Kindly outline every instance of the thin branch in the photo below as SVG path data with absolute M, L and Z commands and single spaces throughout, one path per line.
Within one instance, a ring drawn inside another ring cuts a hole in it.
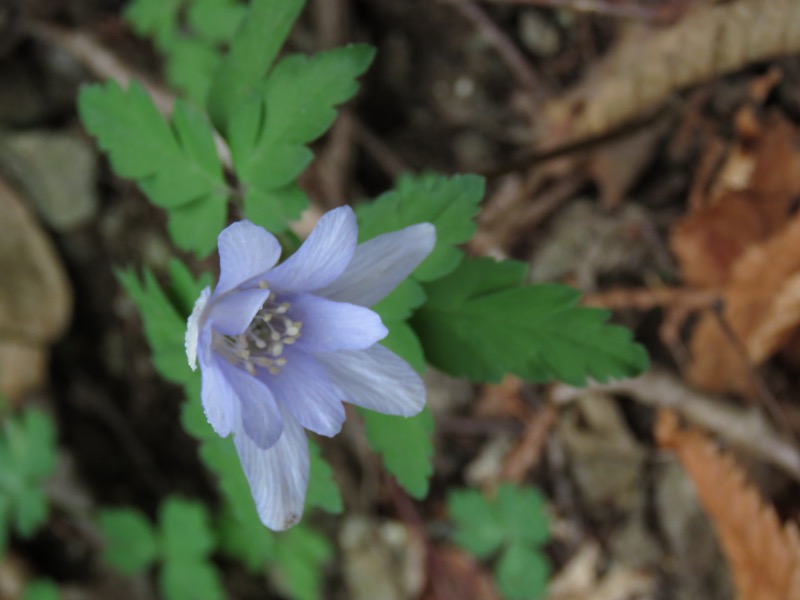
M 608 384 L 592 384 L 588 388 L 616 394 L 625 394 L 649 406 L 673 409 L 691 422 L 717 434 L 735 446 L 774 465 L 796 480 L 800 482 L 800 452 L 793 443 L 783 438 L 768 422 L 761 411 L 756 409 L 738 409 L 725 405 L 722 400 L 701 393 L 689 387 L 671 373 L 653 368 L 640 377 Z M 553 389 L 552 398 L 559 403 L 570 402 L 584 393 L 583 389 L 559 384 Z

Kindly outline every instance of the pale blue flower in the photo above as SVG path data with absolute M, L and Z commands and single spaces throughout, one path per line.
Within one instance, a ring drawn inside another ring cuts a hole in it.
M 357 246 L 357 224 L 351 208 L 342 206 L 324 215 L 305 243 L 288 259 L 276 267 L 282 249 L 274 236 L 246 220 L 229 225 L 219 236 L 220 278 L 213 293 L 206 287 L 197 301 L 187 326 L 186 351 L 193 370 L 199 361 L 202 375 L 202 402 L 209 423 L 220 436 L 232 434 L 262 522 L 271 529 L 285 529 L 296 523 L 302 515 L 309 470 L 308 446 L 304 428 L 328 437 L 339 432 L 346 417 L 342 401 L 388 414 L 412 417 L 425 405 L 425 390 L 421 379 L 405 361 L 376 342 L 388 335 L 380 317 L 368 308 L 386 296 L 424 260 L 435 244 L 435 228 L 426 223 L 382 235 Z

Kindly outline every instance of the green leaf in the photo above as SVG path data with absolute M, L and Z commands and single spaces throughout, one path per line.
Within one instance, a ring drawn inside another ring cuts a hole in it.
M 216 151 L 212 131 L 202 115 L 180 100 L 175 103 L 171 129 L 161 116 L 146 91 L 134 81 L 126 92 L 115 82 L 84 87 L 78 98 L 79 113 L 86 128 L 97 140 L 99 146 L 108 153 L 113 170 L 120 176 L 135 179 L 153 203 L 176 213 L 171 218 L 170 229 L 177 244 L 186 249 L 207 253 L 214 247 L 216 235 L 224 223 L 228 190 Z M 199 222 L 193 225 L 186 220 L 187 214 Z
M 247 8 L 235 0 L 193 0 L 188 9 L 187 20 L 192 30 L 202 38 L 209 41 L 222 43 L 231 40 L 238 29 L 247 13 Z
M 186 94 L 193 104 L 199 107 L 204 106 L 212 76 L 222 59 L 221 54 L 218 50 L 207 43 L 193 38 L 177 38 L 171 45 L 166 66 L 166 75 L 169 82 L 176 88 Z
M 186 321 L 184 317 L 178 313 L 175 307 L 160 287 L 150 269 L 145 269 L 142 281 L 132 269 L 116 272 L 117 278 L 136 304 L 142 318 L 145 333 L 153 355 L 153 363 L 159 374 L 170 381 L 181 384 L 196 376 L 188 366 L 184 344 Z
M 5 546 L 8 524 L 13 522 L 13 529 L 22 537 L 30 537 L 47 518 L 49 507 L 43 489 L 44 480 L 48 477 L 55 467 L 55 434 L 53 425 L 49 417 L 37 410 L 30 409 L 17 416 L 6 417 L 2 422 L 2 435 L 0 439 L 0 522 L 4 531 L 0 545 Z
M 272 231 L 283 231 L 288 220 L 295 220 L 306 205 L 306 198 L 293 183 L 314 157 L 306 145 L 324 133 L 336 116 L 335 107 L 350 98 L 358 89 L 356 78 L 366 70 L 374 55 L 374 49 L 365 45 L 349 45 L 309 57 L 294 55 L 283 58 L 269 75 L 260 94 L 245 98 L 230 121 L 229 140 L 237 174 L 246 187 L 245 205 L 247 217 Z M 265 204 L 268 208 L 260 209 L 259 204 Z
M 544 597 L 546 590 L 549 574 L 548 562 L 542 554 L 521 544 L 513 544 L 501 556 L 495 568 L 495 576 L 504 598 L 511 600 L 534 600 Z
M 433 281 L 455 269 L 463 257 L 463 253 L 454 246 L 467 242 L 473 235 L 477 227 L 473 220 L 477 214 L 485 186 L 483 178 L 476 175 L 461 175 L 448 178 L 430 174 L 421 176 L 404 176 L 399 179 L 395 189 L 384 194 L 372 202 L 360 205 L 357 210 L 360 241 L 366 241 L 378 235 L 419 223 L 428 222 L 436 226 L 436 245 L 432 253 L 414 272 L 413 277 L 420 281 Z
M 161 533 L 161 552 L 165 561 L 193 561 L 204 557 L 210 553 L 214 546 L 214 539 L 209 526 L 209 519 L 205 506 L 199 503 L 171 496 L 161 505 L 159 517 Z
M 200 448 L 200 456 L 206 466 L 218 477 L 220 490 L 233 511 L 236 517 L 246 522 L 252 522 L 251 516 L 256 515 L 255 504 L 252 497 L 248 483 L 243 471 L 232 438 L 223 439 L 215 436 L 203 442 Z
M 164 50 L 170 47 L 174 38 L 177 27 L 178 14 L 183 0 L 134 0 L 127 5 L 124 15 L 136 33 L 141 36 L 152 36 L 160 49 Z
M 301 523 L 290 529 L 277 535 L 275 560 L 280 576 L 281 587 L 289 592 L 289 596 L 296 600 L 318 600 L 322 597 L 321 588 L 324 573 L 322 568 L 323 564 L 333 558 L 333 548 L 325 537 L 318 532 Z
M 477 557 L 486 558 L 498 550 L 504 542 L 506 533 L 499 525 L 494 509 L 486 500 L 480 491 L 471 489 L 451 491 L 448 501 L 450 514 L 456 525 L 456 529 L 454 541 L 461 547 Z
M 22 600 L 59 600 L 60 596 L 58 587 L 52 581 L 44 579 L 39 579 L 31 582 L 26 585 L 24 595 L 22 596 Z
M 228 54 L 218 67 L 211 83 L 207 104 L 208 111 L 216 127 L 223 132 L 227 132 L 229 120 L 235 115 L 242 101 L 256 90 L 269 69 L 304 5 L 304 0 L 253 0 L 249 10 L 233 40 Z
M 415 416 L 408 418 L 387 415 L 363 409 L 358 409 L 364 420 L 366 436 L 372 449 L 381 454 L 386 469 L 394 475 L 400 485 L 413 497 L 421 499 L 427 494 L 432 467 L 431 458 L 433 454 L 431 435 L 433 428 L 433 419 L 429 409 L 425 408 L 422 412 Z
M 149 521 L 138 511 L 134 509 L 111 509 L 101 511 L 98 521 L 105 541 L 103 552 L 103 558 L 106 563 L 121 573 L 131 575 L 141 571 L 153 564 L 157 557 L 158 552 L 155 534 Z
M 208 272 L 204 272 L 196 277 L 183 262 L 173 256 L 169 261 L 168 268 L 170 279 L 169 293 L 179 314 L 190 315 L 196 302 L 204 288 L 213 286 L 213 276 Z
M 392 321 L 384 319 L 384 324 L 389 330 L 388 335 L 380 341 L 381 345 L 394 352 L 408 363 L 420 374 L 424 373 L 426 364 L 423 348 L 418 337 L 412 328 L 404 321 Z
M 254 573 L 263 572 L 266 564 L 274 558 L 275 552 L 275 536 L 261 523 L 254 510 L 247 516 L 243 518 L 237 515 L 227 501 L 216 521 L 217 528 L 218 546 L 219 550 L 228 556 L 241 560 L 250 571 Z
M 225 596 L 217 571 L 213 564 L 207 560 L 195 560 L 191 561 L 166 561 L 161 570 L 159 581 L 161 592 L 166 600 L 223 600 Z
M 449 512 L 456 526 L 454 540 L 458 545 L 479 558 L 489 558 L 504 546 L 512 548 L 537 548 L 549 540 L 548 522 L 544 509 L 544 499 L 537 489 L 526 487 L 519 487 L 509 484 L 502 484 L 495 497 L 489 501 L 479 490 L 453 490 L 448 497 Z M 547 568 L 543 557 L 537 555 L 540 562 Z M 519 554 L 518 550 L 514 550 L 514 555 Z
M 579 292 L 563 285 L 524 285 L 526 265 L 512 261 L 496 262 L 490 259 L 465 260 L 455 272 L 424 287 L 429 300 L 413 317 L 411 323 L 423 343 L 427 359 L 440 369 L 456 376 L 466 376 L 476 381 L 499 381 L 504 374 L 511 372 L 531 381 L 561 380 L 573 385 L 583 385 L 589 377 L 599 381 L 638 375 L 648 367 L 646 351 L 633 341 L 630 332 L 623 327 L 607 323 L 609 311 L 578 306 Z
M 313 439 L 309 438 L 310 471 L 308 488 L 306 495 L 306 507 L 316 506 L 327 512 L 337 514 L 341 513 L 343 509 L 341 496 L 331 468 L 322 456 L 319 445 Z

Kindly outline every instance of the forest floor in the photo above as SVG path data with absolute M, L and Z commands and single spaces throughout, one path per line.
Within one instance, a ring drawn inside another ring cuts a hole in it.
M 311 52 L 357 40 L 374 44 L 379 51 L 356 99 L 343 109 L 332 131 L 313 146 L 317 158 L 301 181 L 318 212 L 384 192 L 402 172 L 477 173 L 487 175 L 487 193 L 469 254 L 521 259 L 531 266 L 531 280 L 568 283 L 582 290 L 587 304 L 612 309 L 616 321 L 632 329 L 651 355 L 652 369 L 639 380 L 578 390 L 559 384 L 536 386 L 510 377 L 498 385 L 474 386 L 431 371 L 425 376 L 436 424 L 433 485 L 427 500 L 411 503 L 389 484 L 352 427 L 323 447 L 339 476 L 346 512 L 323 523 L 338 547 L 325 597 L 374 600 L 374 591 L 347 574 L 363 569 L 381 574 L 397 598 L 498 599 L 487 567 L 446 543 L 443 528 L 447 491 L 468 485 L 490 490 L 503 480 L 537 485 L 547 497 L 554 538 L 547 548 L 553 574 L 548 600 L 666 600 L 793 599 L 776 584 L 775 596 L 748 595 L 744 581 L 766 590 L 774 556 L 800 557 L 789 523 L 800 513 L 800 176 L 800 14 L 796 0 L 711 2 L 704 0 L 311 0 L 289 42 L 291 50 Z M 0 288 L 0 386 L 15 403 L 43 407 L 57 418 L 60 467 L 51 491 L 61 504 L 137 506 L 150 515 L 166 492 L 213 498 L 192 441 L 179 425 L 180 392 L 155 375 L 135 307 L 120 288 L 113 270 L 144 263 L 162 274 L 172 253 L 162 214 L 146 202 L 133 183 L 115 177 L 76 117 L 75 96 L 81 83 L 137 71 L 163 83 L 153 45 L 130 32 L 118 2 L 37 0 L 0 5 Z M 98 564 L 97 531 L 57 509 L 42 532 L 29 541 L 16 540 L 0 567 L 0 598 L 14 598 L 14 582 L 39 573 L 57 581 L 66 599 L 147 598 L 146 583 L 127 587 Z M 13 296 L 37 327 L 21 344 L 1 309 Z M 91 52 L 77 52 L 75 40 L 86 38 L 118 57 L 120 64 L 105 68 Z M 31 275 L 50 281 L 52 294 L 25 296 Z M 263 587 L 242 585 L 230 597 L 264 599 Z M 68 37 L 42 35 L 36 24 L 58 26 Z M 392 525 L 417 541 L 400 547 Z M 416 565 L 416 576 L 398 575 L 397 564 Z M 1 240 L 17 237 L 24 252 Z

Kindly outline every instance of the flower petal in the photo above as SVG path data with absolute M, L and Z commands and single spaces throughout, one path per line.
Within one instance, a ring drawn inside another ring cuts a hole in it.
M 357 239 L 357 226 L 355 216 L 351 208 L 346 206 L 331 210 L 322 217 L 308 238 L 294 254 L 283 263 L 271 271 L 267 278 L 270 284 L 281 291 L 296 292 L 311 291 L 329 284 L 337 278 L 344 271 L 351 259 L 355 250 Z
M 185 335 L 185 349 L 189 365 L 193 372 L 197 367 L 197 359 L 198 343 L 201 327 L 203 323 L 204 312 L 211 294 L 210 290 L 207 286 L 201 293 L 199 297 L 196 301 L 192 312 L 187 321 L 187 327 Z
M 346 402 L 390 415 L 412 416 L 420 411 L 425 405 L 425 387 L 421 379 L 409 365 L 397 355 L 380 345 L 377 344 L 365 350 L 322 353 L 315 356 L 335 385 L 344 392 Z
M 233 289 L 246 281 L 264 274 L 275 265 L 280 257 L 281 249 L 280 244 L 274 236 L 262 228 L 248 221 L 244 220 L 230 225 L 221 232 L 218 238 L 218 244 L 220 259 L 220 277 L 215 292 L 216 297 Z
M 309 475 L 308 441 L 304 430 L 291 415 L 284 412 L 283 417 L 284 427 L 283 434 L 278 440 L 276 444 L 267 450 L 263 450 L 254 444 L 248 435 L 242 431 L 237 431 L 234 440 L 260 519 L 269 528 L 275 530 L 284 530 L 299 522 L 303 512 Z
M 284 426 L 283 420 L 279 409 L 271 392 L 263 382 L 240 368 L 220 359 L 226 379 L 235 393 L 241 409 L 241 420 L 243 431 L 258 448 L 267 449 L 274 445 L 281 436 Z
M 398 231 L 381 235 L 359 245 L 346 269 L 338 279 L 323 288 L 317 290 L 316 294 L 340 302 L 346 302 L 370 307 L 385 297 L 417 267 L 433 250 L 436 240 L 436 231 L 434 226 L 428 223 L 421 223 Z
M 224 438 L 230 434 L 237 418 L 237 396 L 227 379 L 226 372 L 223 365 L 225 361 L 211 352 L 210 347 L 210 340 L 211 332 L 208 328 L 201 336 L 201 351 L 199 355 L 202 381 L 201 394 L 201 400 L 207 420 L 217 434 Z
M 387 335 L 388 331 L 377 314 L 368 308 L 340 302 L 335 302 L 309 294 L 298 294 L 285 299 L 290 305 L 288 316 L 293 320 L 302 323 L 301 332 L 295 347 L 312 352 L 327 352 L 344 349 L 349 350 L 368 348 Z
M 313 357 L 295 349 L 290 349 L 283 354 L 287 361 L 277 375 L 264 374 L 262 377 L 273 392 L 278 403 L 292 414 L 302 426 L 318 434 L 331 437 L 340 431 L 346 416 L 342 402 L 344 395 L 329 378 L 323 369 Z
M 271 293 L 269 289 L 256 287 L 251 289 L 234 290 L 213 300 L 211 307 L 208 312 L 208 317 L 215 330 L 226 335 L 237 335 L 243 333 L 253 320 L 256 314 Z

